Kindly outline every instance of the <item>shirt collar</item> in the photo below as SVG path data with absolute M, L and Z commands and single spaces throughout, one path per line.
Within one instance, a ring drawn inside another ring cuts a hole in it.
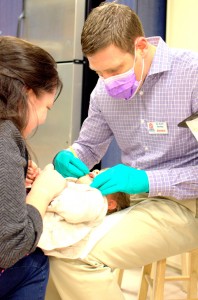
M 154 37 L 147 38 L 147 40 L 148 42 L 156 47 L 156 51 L 150 68 L 148 76 L 149 75 L 151 75 L 159 73 L 170 70 L 171 68 L 171 59 L 170 50 L 168 46 L 163 40 L 161 37 L 156 36 Z

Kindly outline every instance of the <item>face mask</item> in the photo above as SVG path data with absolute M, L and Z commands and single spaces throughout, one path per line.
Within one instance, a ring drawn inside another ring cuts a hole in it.
M 108 95 L 117 99 L 123 99 L 128 100 L 133 97 L 134 97 L 142 81 L 143 74 L 144 70 L 144 60 L 143 58 L 142 66 L 142 70 L 140 82 L 136 80 L 136 76 L 134 72 L 134 67 L 130 70 L 124 73 L 109 77 L 110 78 L 104 79 L 103 79 Z M 135 64 L 135 57 L 134 59 L 134 66 Z

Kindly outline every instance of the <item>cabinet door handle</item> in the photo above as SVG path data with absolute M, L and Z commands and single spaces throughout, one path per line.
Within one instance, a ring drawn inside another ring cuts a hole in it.
M 22 3 L 22 12 L 18 18 L 17 25 L 17 30 L 16 35 L 19 39 L 22 35 L 22 23 L 24 22 L 22 22 L 25 17 L 25 0 L 23 0 Z

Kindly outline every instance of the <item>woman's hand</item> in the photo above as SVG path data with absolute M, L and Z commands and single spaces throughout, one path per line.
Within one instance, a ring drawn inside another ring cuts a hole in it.
M 54 167 L 52 164 L 48 164 L 40 173 L 35 179 L 32 185 L 31 189 L 26 198 L 26 203 L 35 206 L 39 211 L 42 217 L 44 215 L 48 205 L 53 199 L 55 197 L 60 194 L 67 185 L 67 182 L 65 178 L 59 173 L 55 170 L 54 171 Z
M 51 200 L 52 199 L 61 193 L 63 189 L 67 186 L 67 182 L 62 175 L 55 170 L 53 164 L 48 164 L 40 173 L 36 178 L 32 186 L 32 189 L 37 189 L 45 192 L 50 195 Z

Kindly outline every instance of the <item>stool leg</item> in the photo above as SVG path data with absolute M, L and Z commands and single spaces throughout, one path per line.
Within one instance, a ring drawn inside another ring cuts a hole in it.
M 124 270 L 119 269 L 118 272 L 117 277 L 117 281 L 120 288 L 121 288 L 123 276 L 124 274 Z
M 153 284 L 152 295 L 151 299 L 154 300 L 163 300 L 164 298 L 164 285 L 165 279 L 166 263 L 166 259 L 162 259 L 164 260 L 157 261 L 156 264 L 155 271 L 153 279 Z
M 182 253 L 181 256 L 181 272 L 182 276 L 189 276 L 190 270 L 190 260 L 191 254 L 188 252 L 184 253 Z M 186 281 L 184 281 L 182 285 L 182 290 L 187 293 L 188 282 Z
M 197 296 L 197 292 L 198 274 L 198 250 L 195 250 L 191 252 L 190 257 L 190 273 L 189 275 L 190 277 L 187 292 L 187 299 L 198 299 Z
M 141 280 L 140 287 L 137 300 L 146 300 L 147 298 L 149 283 L 149 279 L 151 274 L 152 264 L 151 264 L 144 266 L 142 269 Z

